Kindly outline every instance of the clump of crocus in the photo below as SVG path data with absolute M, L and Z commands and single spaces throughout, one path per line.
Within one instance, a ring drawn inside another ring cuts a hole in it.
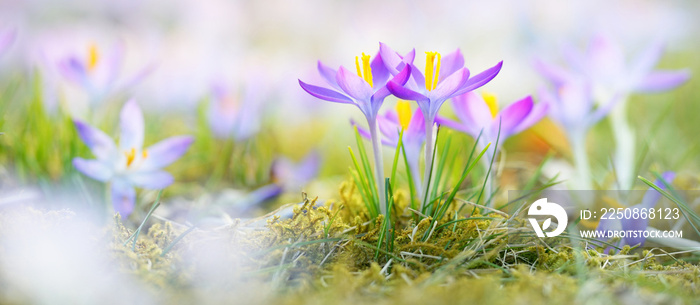
M 382 144 L 396 148 L 399 142 L 400 135 L 403 129 L 403 134 L 401 140 L 406 159 L 408 165 L 408 169 L 414 189 L 420 192 L 420 170 L 419 166 L 421 150 L 425 141 L 425 125 L 422 113 L 419 108 L 411 115 L 411 105 L 407 101 L 398 100 L 395 110 L 386 112 L 378 117 L 379 128 L 382 134 Z M 364 138 L 370 138 L 370 132 L 361 127 L 357 127 L 359 132 Z M 423 195 L 418 193 L 419 198 Z
M 617 231 L 621 230 L 628 231 L 646 231 L 649 223 L 649 217 L 627 218 L 622 218 L 609 217 L 600 220 L 595 231 L 607 232 L 608 231 Z M 646 209 L 647 211 L 655 208 L 662 195 L 653 188 L 648 188 L 640 203 L 629 207 L 619 207 L 633 210 L 636 209 Z M 644 244 L 645 240 L 643 234 L 634 235 L 630 234 L 616 242 L 615 246 L 620 247 L 625 245 L 634 246 Z M 666 172 L 661 175 L 661 179 L 656 180 L 655 185 L 662 189 L 666 189 L 665 183 L 671 183 L 675 177 L 675 172 Z
M 635 133 L 629 124 L 626 116 L 627 100 L 628 95 L 634 93 L 659 92 L 672 89 L 686 82 L 690 76 L 690 72 L 686 70 L 654 70 L 663 53 L 663 44 L 655 43 L 640 53 L 634 61 L 628 61 L 621 46 L 609 37 L 600 35 L 593 38 L 585 52 L 580 52 L 573 48 L 569 48 L 566 53 L 568 69 L 562 68 L 540 61 L 536 62 L 536 69 L 557 88 L 572 82 L 584 82 L 590 86 L 592 97 L 599 106 L 606 107 L 610 104 L 615 104 L 611 113 L 611 122 L 616 144 L 616 150 L 614 158 L 615 169 L 621 189 L 629 189 L 633 184 L 636 174 Z
M 119 146 L 114 141 L 102 131 L 78 120 L 73 121 L 80 137 L 97 159 L 74 158 L 73 163 L 77 170 L 94 179 L 111 184 L 111 198 L 114 209 L 125 218 L 134 210 L 136 193 L 134 187 L 140 187 L 148 189 L 162 189 L 173 183 L 174 179 L 164 168 L 181 157 L 193 142 L 193 138 L 189 136 L 176 136 L 164 140 L 144 149 L 144 119 L 141 109 L 134 100 L 130 100 L 123 107 L 120 114 L 120 129 Z
M 124 46 L 118 43 L 103 52 L 96 44 L 90 44 L 84 54 L 70 54 L 66 56 L 58 62 L 58 71 L 65 79 L 83 89 L 89 96 L 91 105 L 101 101 L 110 94 L 129 89 L 143 79 L 153 70 L 154 66 L 150 65 L 145 66 L 132 75 L 125 76 L 122 70 L 124 67 Z
M 447 99 L 464 94 L 485 85 L 499 73 L 502 66 L 501 62 L 473 77 L 470 77 L 470 72 L 464 65 L 464 59 L 459 49 L 442 58 L 441 53 L 433 52 L 426 52 L 426 64 L 424 74 L 412 63 L 406 65 L 401 72 L 394 77 L 387 85 L 388 90 L 399 99 L 417 101 L 425 120 L 426 146 L 425 152 L 426 168 L 423 181 L 423 192 L 427 195 L 433 157 L 433 148 L 435 139 L 433 139 L 433 126 L 440 108 Z M 395 57 L 397 53 L 386 47 L 381 56 L 388 62 L 388 58 Z
M 300 87 L 313 96 L 327 101 L 354 105 L 359 108 L 366 118 L 369 128 L 375 162 L 375 179 L 379 190 L 380 210 L 383 214 L 386 213 L 386 205 L 383 164 L 377 119 L 379 110 L 385 98 L 391 94 L 386 86 L 392 75 L 391 72 L 400 69 L 413 61 L 414 52 L 410 52 L 404 56 L 394 52 L 388 60 L 384 59 L 386 55 L 383 51 L 381 56 L 377 54 L 372 60 L 370 55 L 363 54 L 355 58 L 355 73 L 341 65 L 337 71 L 324 65 L 319 60 L 317 68 L 320 74 L 327 83 L 326 87 L 312 85 L 299 80 Z M 408 80 L 409 76 L 405 75 L 394 81 L 399 85 Z
M 208 124 L 214 136 L 220 139 L 233 139 L 237 141 L 242 141 L 247 139 L 256 134 L 260 128 L 260 115 L 261 99 L 259 90 L 255 90 L 249 85 L 244 94 L 239 99 L 235 96 L 221 83 L 215 83 L 212 89 L 211 101 L 207 113 Z

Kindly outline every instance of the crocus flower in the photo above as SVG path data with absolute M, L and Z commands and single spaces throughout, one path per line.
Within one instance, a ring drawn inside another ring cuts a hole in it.
M 495 96 L 485 93 L 481 95 L 473 92 L 469 92 L 451 99 L 459 123 L 443 117 L 436 118 L 438 123 L 453 129 L 467 133 L 476 139 L 481 134 L 480 147 L 484 148 L 487 143 L 495 143 L 500 132 L 499 146 L 509 137 L 525 130 L 541 120 L 547 113 L 548 104 L 535 104 L 530 96 L 524 98 L 511 104 L 500 112 Z M 487 154 L 487 159 L 491 159 L 492 149 L 491 153 Z
M 409 102 L 399 100 L 394 111 L 388 111 L 378 117 L 378 122 L 379 128 L 382 134 L 382 143 L 393 148 L 397 147 L 401 130 L 404 130 L 403 134 L 402 141 L 409 169 L 414 186 L 414 189 L 420 192 L 420 185 L 421 181 L 419 165 L 420 157 L 420 152 L 425 141 L 425 126 L 422 112 L 418 108 L 412 115 Z M 370 138 L 370 134 L 368 130 L 358 126 L 358 130 L 361 135 L 366 138 Z
M 445 56 L 443 61 L 441 54 L 436 52 L 426 52 L 426 62 L 425 75 L 411 63 L 406 64 L 401 73 L 397 74 L 387 85 L 388 90 L 394 95 L 401 99 L 417 101 L 425 119 L 426 141 L 425 157 L 427 168 L 430 168 L 433 155 L 433 126 L 440 108 L 447 99 L 472 91 L 486 84 L 499 73 L 502 66 L 502 61 L 490 68 L 471 78 L 469 70 L 464 67 L 464 59 L 459 49 Z M 427 194 L 431 170 L 425 170 L 424 183 L 424 194 Z M 382 54 L 382 58 L 391 58 L 395 52 L 386 55 Z M 405 78 L 410 76 L 410 80 Z
M 272 183 L 261 187 L 251 192 L 241 200 L 235 203 L 234 209 L 239 213 L 246 213 L 258 206 L 262 203 L 278 196 L 285 192 L 299 192 L 318 175 L 321 163 L 321 158 L 319 152 L 314 150 L 299 162 L 295 162 L 285 157 L 279 157 L 273 163 L 271 169 L 271 177 Z
M 130 88 L 148 75 L 154 69 L 153 65 L 149 65 L 142 68 L 133 75 L 125 77 L 122 74 L 124 55 L 124 50 L 122 44 L 117 44 L 105 52 L 101 52 L 96 44 L 92 44 L 88 48 L 85 55 L 71 54 L 58 61 L 58 69 L 61 75 L 69 81 L 77 85 L 87 92 L 90 97 L 91 103 L 99 102 L 109 94 Z
M 125 218 L 133 211 L 135 204 L 135 186 L 150 189 L 161 189 L 173 183 L 174 179 L 170 174 L 162 169 L 180 158 L 187 150 L 193 141 L 191 136 L 179 136 L 168 138 L 143 150 L 144 134 L 144 121 L 142 112 L 136 101 L 130 100 L 123 107 L 120 114 L 120 136 L 118 145 L 102 131 L 78 120 L 74 121 L 78 134 L 85 144 L 89 147 L 96 159 L 73 158 L 73 163 L 78 171 L 98 181 L 111 183 L 111 196 L 114 209 Z
M 379 53 L 370 61 L 370 56 L 363 53 L 361 57 L 355 57 L 356 74 L 342 66 L 337 71 L 324 65 L 319 60 L 317 68 L 320 74 L 331 88 L 311 85 L 299 80 L 300 87 L 316 98 L 332 102 L 356 105 L 360 109 L 366 118 L 370 131 L 375 161 L 375 179 L 378 185 L 380 205 L 380 211 L 386 214 L 385 184 L 384 186 L 383 164 L 377 119 L 379 110 L 385 98 L 391 94 L 386 86 L 391 76 L 391 72 L 387 67 L 387 63 Z M 415 53 L 413 51 L 401 57 L 398 53 L 391 54 L 390 67 L 394 70 L 401 66 L 405 66 L 412 61 Z M 408 79 L 407 74 L 395 81 L 401 86 Z M 399 63 L 392 67 L 395 58 L 399 58 Z
M 552 92 L 544 88 L 540 89 L 539 96 L 543 104 L 547 106 L 551 118 L 556 122 L 561 125 L 566 133 L 572 149 L 576 171 L 578 176 L 574 182 L 575 188 L 587 190 L 592 188 L 591 181 L 590 167 L 585 144 L 587 131 L 596 123 L 610 112 L 615 103 L 609 103 L 605 105 L 597 107 L 593 101 L 590 86 L 582 81 L 571 81 L 560 85 L 556 91 Z
M 213 86 L 212 95 L 212 99 L 207 114 L 209 127 L 217 138 L 224 139 L 234 138 L 238 142 L 249 138 L 257 133 L 260 128 L 260 116 L 261 98 L 258 91 L 248 86 L 244 96 L 237 100 L 221 83 L 217 83 Z
M 611 39 L 600 35 L 592 39 L 586 52 L 582 53 L 572 48 L 566 50 L 566 59 L 569 65 L 569 69 L 557 67 L 541 61 L 536 62 L 536 69 L 557 87 L 572 81 L 582 81 L 590 84 L 594 100 L 600 105 L 604 107 L 611 103 L 617 104 L 611 112 L 611 119 L 616 145 L 614 160 L 615 167 L 621 189 L 629 189 L 634 183 L 636 158 L 635 147 L 635 134 L 626 117 L 626 101 L 629 94 L 637 92 L 656 92 L 665 91 L 676 87 L 686 82 L 690 76 L 689 70 L 654 70 L 663 52 L 663 45 L 657 42 L 639 54 L 635 60 L 628 62 L 621 46 Z
M 605 232 L 622 230 L 627 231 L 643 231 L 647 230 L 649 219 L 648 217 L 638 217 L 638 219 L 614 218 L 606 218 L 599 221 L 596 231 Z M 640 203 L 626 208 L 629 209 L 645 209 L 647 210 L 654 209 L 662 195 L 658 191 L 653 188 L 648 188 Z M 643 245 L 645 241 L 644 236 L 640 234 L 636 236 L 632 235 L 623 237 L 615 246 L 620 247 L 626 245 L 634 246 L 637 245 Z M 666 172 L 662 174 L 662 180 L 671 183 L 675 177 L 675 172 Z M 665 189 L 665 184 L 660 180 L 656 180 L 655 185 L 662 189 Z

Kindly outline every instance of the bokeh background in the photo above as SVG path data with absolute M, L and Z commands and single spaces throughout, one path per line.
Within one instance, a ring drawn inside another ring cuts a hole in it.
M 663 40 L 667 47 L 660 68 L 689 68 L 697 76 L 700 4 L 696 1 L 323 1 L 241 1 L 207 0 L 86 1 L 78 0 L 34 1 L 1 0 L 0 5 L 0 31 L 15 31 L 15 42 L 0 56 L 0 78 L 11 83 L 4 88 L 5 96 L 20 102 L 28 99 L 16 87 L 41 88 L 42 101 L 49 113 L 63 111 L 74 117 L 85 117 L 90 96 L 58 73 L 57 62 L 69 55 L 87 56 L 90 46 L 96 45 L 102 53 L 115 45 L 123 45 L 125 57 L 121 75 L 136 75 L 146 67 L 149 73 L 115 97 L 120 103 L 132 96 L 153 116 L 148 130 L 168 134 L 193 133 L 197 125 L 197 111 L 217 83 L 224 83 L 237 97 L 247 90 L 261 92 L 262 113 L 256 118 L 261 124 L 261 136 L 276 139 L 268 155 L 285 155 L 297 161 L 314 148 L 323 150 L 322 176 L 332 178 L 313 191 L 330 197 L 346 175 L 350 160 L 346 148 L 355 141 L 349 124 L 351 117 L 361 121 L 361 113 L 351 106 L 327 103 L 314 99 L 299 88 L 297 80 L 319 81 L 315 68 L 317 59 L 331 66 L 353 67 L 354 57 L 364 52 L 374 55 L 381 40 L 402 53 L 416 47 L 421 63 L 423 51 L 449 52 L 459 47 L 465 56 L 466 66 L 476 73 L 503 59 L 504 68 L 497 78 L 483 88 L 498 95 L 502 105 L 536 92 L 545 83 L 533 69 L 533 60 L 540 58 L 556 63 L 562 61 L 562 48 L 569 45 L 582 49 L 592 36 L 602 34 L 615 38 L 633 55 L 655 41 Z M 700 130 L 697 82 L 694 76 L 689 83 L 669 93 L 631 97 L 630 115 L 641 142 L 649 145 L 650 162 L 661 170 L 691 171 L 698 168 L 697 152 L 700 147 L 696 134 Z M 555 130 L 548 135 L 540 134 L 546 127 L 506 142 L 510 155 L 517 160 L 520 152 L 543 155 L 549 148 L 565 147 L 565 140 Z M 604 121 L 594 128 L 592 159 L 603 172 L 613 150 L 608 123 Z M 114 118 L 106 114 L 99 124 L 109 129 L 115 126 Z M 0 110 L 5 121 L 13 120 L 11 111 Z M 192 172 L 197 165 L 190 166 L 176 172 Z M 564 160 L 568 156 L 565 148 L 559 154 Z M 264 185 L 265 176 L 252 184 Z M 546 144 L 539 143 L 543 137 L 551 139 Z

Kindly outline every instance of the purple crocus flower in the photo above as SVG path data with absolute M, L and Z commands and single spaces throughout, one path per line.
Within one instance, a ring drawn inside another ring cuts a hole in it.
M 459 49 L 445 56 L 443 60 L 439 52 L 426 52 L 426 62 L 425 75 L 411 63 L 406 64 L 401 73 L 397 74 L 387 85 L 388 90 L 398 98 L 417 102 L 425 118 L 426 142 L 425 157 L 426 167 L 430 168 L 433 155 L 433 126 L 440 108 L 447 99 L 472 91 L 486 84 L 499 73 L 502 66 L 502 61 L 490 68 L 471 78 L 469 70 L 464 67 L 464 59 Z M 428 193 L 430 170 L 425 170 L 424 183 L 424 194 Z M 382 55 L 383 58 L 390 58 L 392 54 Z
M 401 130 L 404 130 L 402 141 L 406 157 L 414 187 L 417 192 L 421 192 L 420 187 L 421 180 L 419 167 L 420 153 L 425 140 L 425 127 L 424 118 L 420 109 L 416 109 L 412 116 L 409 102 L 398 100 L 395 111 L 388 111 L 378 117 L 378 122 L 379 128 L 382 134 L 382 143 L 393 148 L 397 147 Z M 361 135 L 366 138 L 370 138 L 370 133 L 365 129 L 358 126 L 358 130 Z M 354 126 L 356 122 L 352 122 Z
M 625 231 L 643 231 L 647 230 L 649 219 L 648 217 L 640 217 L 637 219 L 613 219 L 609 218 L 601 219 L 595 231 L 603 232 L 614 231 L 624 230 Z M 649 210 L 655 208 L 655 207 L 662 195 L 658 191 L 653 188 L 649 188 L 646 192 L 640 203 L 629 207 L 626 209 L 644 209 Z M 641 234 L 636 236 L 626 236 L 619 241 L 615 246 L 620 247 L 626 245 L 634 246 L 637 245 L 643 245 L 646 239 Z M 662 174 L 661 178 L 668 183 L 672 182 L 675 177 L 675 172 L 666 172 Z M 655 183 L 660 189 L 665 189 L 665 185 L 661 180 L 657 180 Z
M 123 107 L 120 114 L 120 136 L 118 145 L 102 131 L 78 120 L 74 121 L 79 135 L 85 144 L 89 147 L 96 159 L 73 158 L 73 163 L 77 170 L 86 175 L 99 181 L 111 183 L 111 196 L 114 209 L 125 218 L 133 211 L 135 204 L 135 186 L 150 189 L 162 189 L 171 184 L 174 180 L 170 174 L 162 169 L 181 157 L 193 142 L 193 138 L 189 136 L 179 136 L 168 138 L 143 150 L 144 134 L 144 121 L 141 109 L 134 100 L 130 100 Z
M 370 61 L 370 56 L 363 53 L 361 57 L 355 57 L 356 74 L 342 66 L 337 71 L 318 62 L 318 71 L 325 80 L 330 88 L 307 84 L 299 79 L 300 87 L 316 98 L 332 102 L 356 105 L 366 117 L 370 132 L 375 162 L 375 178 L 378 187 L 380 204 L 379 210 L 384 214 L 386 210 L 385 187 L 384 183 L 383 164 L 377 119 L 379 110 L 385 98 L 391 94 L 386 85 L 395 70 L 412 62 L 416 52 L 412 51 L 404 56 L 394 53 L 384 59 L 385 54 L 377 53 L 374 59 Z M 401 85 L 408 80 L 407 70 L 400 78 L 393 81 Z
M 548 104 L 535 104 L 530 96 L 524 98 L 511 104 L 500 112 L 495 96 L 488 94 L 480 95 L 472 91 L 452 99 L 454 109 L 459 123 L 439 116 L 436 121 L 440 124 L 456 130 L 464 132 L 476 138 L 481 134 L 480 147 L 485 147 L 486 143 L 495 143 L 500 132 L 499 146 L 509 137 L 525 130 L 541 120 L 547 113 Z M 492 153 L 488 153 L 486 158 L 491 158 Z
M 232 138 L 238 141 L 246 140 L 257 133 L 260 128 L 260 116 L 261 98 L 259 95 L 260 90 L 254 90 L 249 85 L 244 96 L 238 101 L 221 83 L 217 83 L 213 86 L 212 95 L 212 99 L 207 114 L 209 126 L 215 137 L 222 139 L 228 139 Z
M 627 96 L 632 93 L 639 92 L 656 92 L 665 91 L 676 87 L 686 82 L 690 76 L 689 70 L 653 70 L 663 53 L 663 45 L 659 43 L 654 44 L 640 53 L 635 60 L 628 62 L 625 57 L 622 47 L 613 40 L 604 36 L 600 35 L 593 38 L 585 52 L 580 52 L 573 48 L 566 49 L 566 59 L 570 69 L 560 68 L 541 61 L 536 62 L 536 69 L 556 87 L 572 82 L 587 82 L 591 87 L 593 98 L 600 106 L 606 107 L 610 104 L 615 104 L 611 112 L 611 120 L 616 146 L 614 161 L 617 177 L 621 189 L 629 189 L 633 185 L 636 171 L 635 134 L 634 130 L 628 123 L 626 110 Z
M 109 94 L 130 88 L 148 75 L 154 69 L 154 65 L 148 65 L 142 68 L 133 75 L 127 77 L 123 77 L 122 72 L 124 56 L 124 49 L 122 44 L 116 44 L 105 52 L 101 52 L 96 44 L 91 44 L 87 50 L 87 54 L 83 55 L 71 54 L 58 61 L 58 70 L 63 77 L 67 80 L 77 85 L 86 91 L 90 97 L 91 103 L 99 102 Z

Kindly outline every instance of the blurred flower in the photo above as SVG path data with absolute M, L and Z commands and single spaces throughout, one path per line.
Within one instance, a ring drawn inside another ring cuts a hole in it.
M 139 82 L 149 74 L 153 69 L 154 65 L 148 65 L 140 69 L 136 74 L 125 77 L 122 74 L 124 55 L 124 49 L 122 44 L 117 44 L 103 53 L 96 44 L 91 44 L 88 48 L 86 54 L 71 54 L 58 61 L 58 71 L 65 79 L 77 85 L 87 92 L 90 97 L 90 104 L 98 103 L 108 95 L 119 91 L 128 89 Z
M 382 134 L 382 143 L 393 148 L 397 147 L 401 130 L 404 130 L 402 141 L 415 191 L 421 192 L 420 185 L 421 181 L 419 168 L 420 152 L 425 141 L 425 127 L 424 118 L 420 109 L 416 109 L 412 116 L 409 102 L 399 100 L 394 111 L 388 111 L 383 114 L 378 116 L 378 122 L 379 128 Z M 366 138 L 370 138 L 370 134 L 368 130 L 358 126 L 358 130 L 361 135 Z M 354 121 L 351 124 L 356 125 Z
M 640 217 L 637 219 L 629 218 L 631 219 L 623 218 L 604 218 L 599 221 L 596 231 L 602 232 L 613 231 L 646 231 L 649 223 L 649 217 Z M 627 209 L 644 209 L 649 210 L 654 209 L 662 195 L 653 188 L 649 188 L 646 192 L 640 203 L 629 207 L 620 207 Z M 645 239 L 642 234 L 634 235 L 628 234 L 614 245 L 620 247 L 626 245 L 634 246 L 636 245 L 644 245 Z M 675 177 L 675 173 L 670 171 L 662 174 L 660 179 L 655 181 L 655 185 L 662 189 L 666 188 L 663 182 L 671 183 Z
M 74 122 L 79 135 L 83 141 L 91 150 L 96 159 L 88 160 L 81 158 L 74 158 L 73 163 L 76 168 L 85 175 L 102 182 L 111 182 L 111 198 L 115 211 L 121 213 L 122 217 L 126 217 L 133 211 L 135 203 L 135 193 L 134 186 L 150 189 L 161 189 L 171 184 L 174 180 L 170 174 L 162 169 L 180 158 L 187 150 L 193 141 L 191 136 L 179 136 L 168 138 L 143 150 L 144 132 L 144 119 L 140 108 L 135 101 L 130 100 L 123 107 L 120 116 L 120 129 L 119 146 L 115 145 L 114 141 L 102 131 L 78 120 Z
M 296 191 L 302 191 L 302 188 L 311 182 L 318 174 L 321 163 L 321 158 L 319 152 L 314 150 L 308 154 L 305 158 L 297 163 L 285 157 L 279 157 L 273 163 L 271 169 L 271 177 L 272 183 L 261 187 L 251 192 L 241 200 L 235 203 L 234 207 L 235 213 L 247 213 L 264 202 L 272 199 L 280 195 L 285 192 Z
M 412 61 L 414 52 L 410 52 L 403 57 L 394 52 L 386 56 L 390 61 L 386 61 L 382 58 L 386 55 L 378 52 L 374 59 L 370 61 L 370 56 L 363 53 L 361 57 L 355 57 L 356 75 L 341 65 L 337 71 L 324 65 L 319 60 L 317 68 L 320 74 L 333 89 L 308 84 L 299 80 L 300 87 L 313 96 L 323 100 L 339 103 L 353 104 L 359 108 L 366 118 L 369 126 L 375 161 L 375 173 L 379 194 L 380 205 L 379 209 L 385 214 L 386 204 L 382 154 L 379 140 L 377 120 L 378 112 L 385 98 L 391 94 L 386 86 L 392 75 L 391 71 L 396 70 L 394 59 L 399 58 L 399 62 Z M 404 73 L 403 77 L 396 76 L 392 81 L 402 85 L 408 80 L 408 76 Z M 386 62 L 388 62 L 391 69 L 387 68 Z
M 423 114 L 425 120 L 426 144 L 425 154 L 426 168 L 432 167 L 434 141 L 433 136 L 433 126 L 440 108 L 447 99 L 463 94 L 483 86 L 491 80 L 499 73 L 502 66 L 502 61 L 490 68 L 471 78 L 469 70 L 464 67 L 464 59 L 459 49 L 445 56 L 443 61 L 440 53 L 434 52 L 426 52 L 426 61 L 425 76 L 411 63 L 406 65 L 401 72 L 394 77 L 387 85 L 388 90 L 398 98 L 417 102 Z M 431 170 L 426 169 L 423 181 L 424 187 L 423 195 L 428 193 Z M 382 55 L 384 57 L 391 57 Z
M 228 139 L 232 138 L 237 141 L 241 141 L 249 138 L 257 133 L 260 129 L 261 121 L 260 108 L 262 104 L 259 91 L 251 85 L 247 86 L 245 94 L 243 97 L 237 100 L 221 83 L 217 83 L 213 86 L 212 95 L 212 100 L 207 113 L 208 123 L 215 137 L 222 139 Z
M 548 105 L 543 103 L 535 104 L 530 96 L 524 98 L 511 104 L 500 112 L 497 101 L 495 96 L 487 93 L 477 94 L 473 92 L 469 92 L 452 99 L 454 109 L 459 122 L 457 122 L 441 117 L 436 118 L 438 123 L 453 129 L 467 133 L 476 139 L 481 132 L 482 141 L 480 142 L 481 147 L 485 147 L 485 143 L 495 143 L 500 132 L 499 147 L 508 137 L 521 132 L 535 124 L 545 116 L 547 112 Z
M 0 33 L 0 55 L 2 55 L 10 46 L 14 41 L 16 38 L 16 32 L 13 28 L 13 30 L 7 30 L 3 32 Z
M 635 60 L 628 62 L 620 45 L 610 38 L 601 35 L 593 38 L 590 43 L 586 52 L 582 53 L 572 48 L 567 49 L 565 56 L 570 69 L 560 68 L 541 61 L 535 63 L 535 68 L 557 88 L 572 82 L 584 82 L 589 84 L 593 99 L 604 108 L 612 107 L 611 116 L 612 128 L 616 146 L 614 161 L 615 170 L 620 189 L 630 189 L 635 181 L 637 155 L 635 151 L 636 137 L 634 130 L 629 124 L 627 118 L 626 105 L 628 95 L 635 92 L 658 92 L 672 89 L 686 82 L 690 76 L 689 70 L 654 70 L 663 53 L 663 45 L 657 42 L 640 53 Z
M 576 181 L 572 181 L 574 188 L 587 190 L 592 189 L 590 167 L 586 150 L 586 136 L 588 131 L 592 126 L 609 113 L 616 103 L 614 102 L 598 107 L 595 106 L 589 85 L 581 81 L 572 81 L 566 83 L 562 83 L 555 92 L 542 88 L 539 93 L 542 104 L 547 106 L 550 117 L 564 128 L 571 146 L 577 175 Z
M 621 46 L 609 37 L 599 35 L 592 39 L 586 52 L 582 53 L 573 48 L 568 48 L 565 55 L 569 70 L 551 65 L 542 61 L 537 61 L 535 66 L 540 73 L 557 87 L 574 79 L 582 79 L 591 83 L 594 97 L 600 103 L 608 103 L 615 95 L 624 98 L 628 93 L 639 92 L 657 92 L 672 89 L 686 82 L 690 76 L 690 71 L 686 69 L 682 70 L 654 70 L 663 53 L 663 44 L 656 43 L 646 49 L 633 61 L 627 62 Z

